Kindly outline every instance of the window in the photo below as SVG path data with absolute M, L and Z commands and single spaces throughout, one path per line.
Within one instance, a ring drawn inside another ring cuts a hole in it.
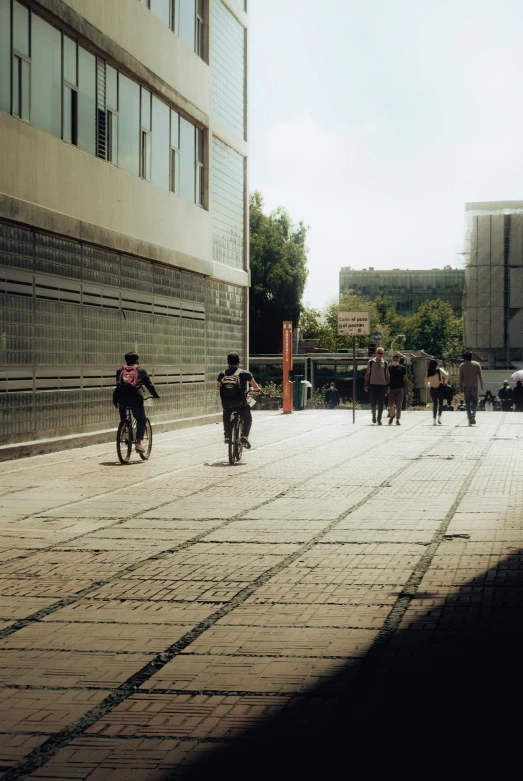
M 151 171 L 151 179 L 153 183 L 168 190 L 170 181 L 169 172 L 170 132 L 170 110 L 168 106 L 157 98 L 153 96 L 152 101 L 152 148 Z
M 140 89 L 139 85 L 120 73 L 119 78 L 119 106 L 118 129 L 118 159 L 120 167 L 132 174 L 139 175 L 140 171 Z
M 141 87 L 141 153 L 140 176 L 145 179 L 151 180 L 151 153 L 152 149 L 151 128 L 151 93 Z
M 107 157 L 108 161 L 118 165 L 118 72 L 112 66 L 106 65 L 106 97 L 107 119 Z
M 78 67 L 79 82 L 78 97 L 78 148 L 96 156 L 96 56 L 79 46 Z
M 63 139 L 68 142 L 77 145 L 78 141 L 78 47 L 76 41 L 64 35 L 63 42 L 64 47 L 63 54 L 64 71 L 63 78 L 64 83 L 63 90 L 64 99 L 63 118 Z
M 178 32 L 181 39 L 190 47 L 192 51 L 195 51 L 195 38 L 196 16 L 196 9 L 195 0 L 178 0 L 179 12 L 179 27 Z
M 11 109 L 11 41 L 10 0 L 0 0 L 0 110 L 10 113 Z
M 180 119 L 179 114 L 171 110 L 171 134 L 170 169 L 170 188 L 172 192 L 179 194 L 180 190 L 179 173 L 180 169 L 179 158 L 179 145 L 180 131 L 179 127 Z
M 203 131 L 198 128 L 195 129 L 196 135 L 196 204 L 203 206 L 204 204 L 204 147 L 203 149 L 204 138 Z
M 204 15 L 203 0 L 197 0 L 196 5 L 196 30 L 195 51 L 202 59 L 204 56 Z
M 12 30 L 13 50 L 12 73 L 12 95 L 13 115 L 26 121 L 30 121 L 30 36 L 29 32 L 30 28 L 29 10 L 18 2 L 14 0 L 13 5 L 13 19 Z
M 188 201 L 195 202 L 195 126 L 183 118 L 180 118 L 180 196 Z
M 31 123 L 61 139 L 62 133 L 62 36 L 61 32 L 38 16 L 33 13 L 31 23 Z
M 150 9 L 155 16 L 168 27 L 172 28 L 171 4 L 170 0 L 150 0 Z

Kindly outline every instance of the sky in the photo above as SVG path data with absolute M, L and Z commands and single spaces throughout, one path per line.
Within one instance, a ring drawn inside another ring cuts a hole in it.
M 249 112 L 248 117 L 249 189 L 262 191 L 267 211 L 285 205 L 294 221 L 308 224 L 308 282 L 303 300 L 320 309 L 337 298 L 339 268 L 439 268 L 464 264 L 464 204 L 470 201 L 523 200 L 523 3 L 519 0 L 264 0 L 249 0 Z

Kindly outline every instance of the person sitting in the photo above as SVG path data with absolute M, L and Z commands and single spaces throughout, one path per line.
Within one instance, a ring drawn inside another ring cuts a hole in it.
M 330 409 L 335 409 L 339 407 L 340 401 L 340 396 L 339 392 L 335 386 L 334 382 L 330 382 L 330 385 L 325 394 L 324 401 L 326 406 Z
M 137 424 L 135 450 L 144 453 L 143 440 L 146 428 L 146 418 L 142 390 L 144 386 L 155 399 L 160 398 L 145 369 L 139 368 L 139 356 L 133 352 L 129 352 L 124 355 L 125 362 L 123 366 L 116 371 L 116 386 L 113 392 L 113 405 L 119 409 L 121 422 L 126 422 L 126 408 L 130 408 Z
M 502 388 L 500 388 L 498 392 L 498 396 L 501 401 L 502 411 L 506 412 L 512 410 L 513 401 L 512 396 L 512 390 L 509 385 L 508 381 L 504 381 Z
M 494 398 L 490 390 L 487 390 L 484 397 L 483 404 L 483 409 L 486 411 L 493 411 L 494 407 Z

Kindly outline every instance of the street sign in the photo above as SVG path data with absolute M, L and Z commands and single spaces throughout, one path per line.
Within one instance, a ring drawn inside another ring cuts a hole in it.
M 338 312 L 338 336 L 349 336 L 368 335 L 370 332 L 370 317 L 368 312 Z
M 379 342 L 382 338 L 382 336 L 380 332 L 377 331 L 372 333 L 371 337 L 375 342 Z

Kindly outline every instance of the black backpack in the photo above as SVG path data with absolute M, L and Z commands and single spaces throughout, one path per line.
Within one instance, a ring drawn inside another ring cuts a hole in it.
M 220 395 L 223 409 L 231 409 L 240 406 L 243 400 L 242 396 L 240 380 L 241 369 L 239 368 L 231 375 L 225 375 L 220 382 Z

